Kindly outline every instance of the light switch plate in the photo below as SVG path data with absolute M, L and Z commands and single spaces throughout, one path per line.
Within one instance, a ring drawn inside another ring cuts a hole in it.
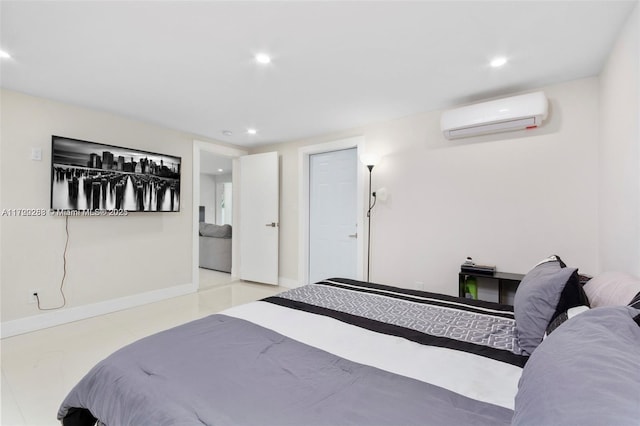
M 42 159 L 42 149 L 40 148 L 31 148 L 31 160 L 37 161 L 41 161 Z

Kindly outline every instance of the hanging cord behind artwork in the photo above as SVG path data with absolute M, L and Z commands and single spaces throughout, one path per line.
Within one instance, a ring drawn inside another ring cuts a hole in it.
M 63 302 L 60 306 L 48 308 L 41 307 L 39 296 L 36 292 L 34 295 L 37 302 L 37 306 L 39 310 L 44 311 L 55 310 L 60 309 L 66 306 L 66 298 L 63 290 L 67 272 L 67 259 L 66 259 L 69 240 L 69 217 L 67 214 L 65 217 L 65 226 L 66 238 L 63 255 L 63 275 L 60 284 L 59 290 L 63 300 Z

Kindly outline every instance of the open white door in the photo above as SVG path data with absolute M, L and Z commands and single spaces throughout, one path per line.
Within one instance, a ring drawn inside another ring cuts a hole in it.
M 240 157 L 240 218 L 239 222 L 240 234 L 240 279 L 275 285 L 278 285 L 279 213 L 279 172 L 277 151 L 267 153 L 244 156 Z

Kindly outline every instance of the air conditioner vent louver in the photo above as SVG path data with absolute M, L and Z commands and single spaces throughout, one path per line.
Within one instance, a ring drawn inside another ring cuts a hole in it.
M 542 91 L 529 94 L 522 95 L 481 103 L 445 111 L 441 116 L 441 128 L 445 137 L 449 139 L 453 139 L 476 136 L 537 127 L 547 118 L 548 110 L 548 100 Z

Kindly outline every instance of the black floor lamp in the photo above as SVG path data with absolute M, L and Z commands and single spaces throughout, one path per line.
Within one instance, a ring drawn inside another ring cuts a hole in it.
M 361 159 L 366 166 L 369 171 L 369 186 L 368 190 L 369 192 L 368 204 L 367 217 L 368 224 L 367 225 L 368 230 L 367 247 L 367 277 L 366 275 L 367 282 L 370 282 L 370 270 L 371 248 L 371 212 L 376 203 L 376 193 L 372 191 L 372 171 L 377 161 L 374 157 L 368 157 Z

